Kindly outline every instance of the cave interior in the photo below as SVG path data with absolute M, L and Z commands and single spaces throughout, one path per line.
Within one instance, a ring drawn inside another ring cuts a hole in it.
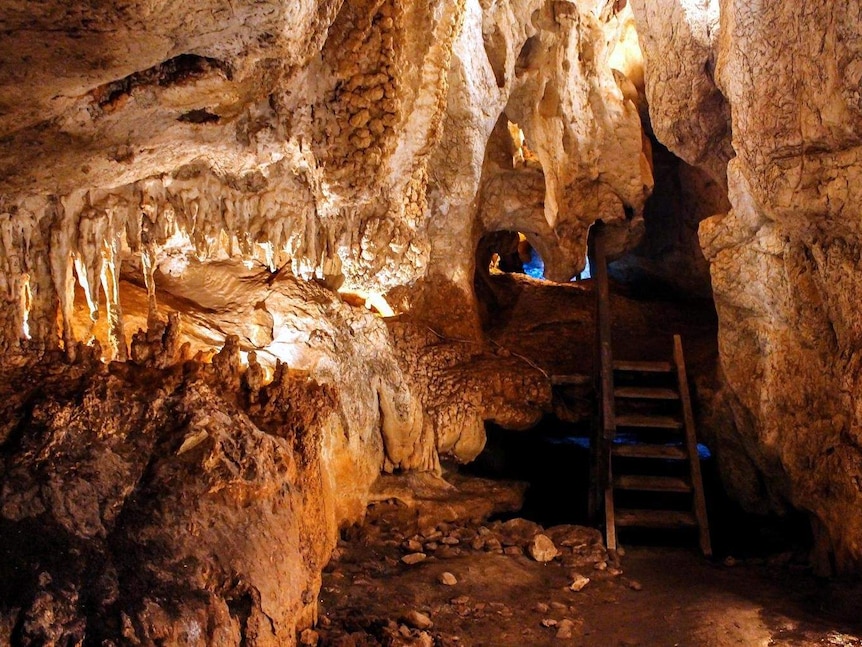
M 151 0 L 118 3 L 0 0 L 0 578 L 0 646 L 217 646 L 390 647 L 862 645 L 862 116 L 862 3 L 729 0 L 204 0 L 193 5 Z M 622 523 L 633 506 L 668 511 L 659 524 Z M 638 363 L 629 376 L 613 360 Z M 674 360 L 676 334 L 686 352 Z

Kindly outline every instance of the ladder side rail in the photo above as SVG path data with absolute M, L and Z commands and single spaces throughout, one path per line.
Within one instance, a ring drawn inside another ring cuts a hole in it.
M 677 369 L 678 384 L 684 419 L 686 443 L 689 458 L 695 513 L 698 522 L 700 537 L 700 546 L 704 554 L 708 557 L 712 555 L 711 543 L 702 480 L 693 413 L 681 339 L 680 335 L 674 335 L 674 359 Z
M 594 224 L 593 229 L 591 268 L 596 282 L 597 312 L 596 320 L 598 343 L 599 376 L 601 436 L 598 440 L 597 463 L 598 467 L 597 484 L 599 494 L 604 493 L 606 536 L 608 550 L 616 550 L 616 546 L 613 507 L 613 488 L 611 468 L 611 448 L 616 432 L 614 393 L 610 303 L 605 242 L 605 225 L 599 221 Z

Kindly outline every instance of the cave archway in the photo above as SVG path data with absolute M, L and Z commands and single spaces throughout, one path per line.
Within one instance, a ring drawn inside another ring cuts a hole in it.
M 474 286 L 478 308 L 483 327 L 487 328 L 505 309 L 511 299 L 511 289 L 501 290 L 496 280 L 503 275 L 518 275 L 538 280 L 544 280 L 544 262 L 540 253 L 524 233 L 506 230 L 487 232 L 478 242 L 475 253 Z M 510 282 L 515 281 L 513 276 Z
M 511 231 L 494 231 L 483 236 L 477 247 L 477 266 L 483 267 L 489 271 L 497 270 L 503 272 L 526 274 L 535 278 L 543 278 L 542 272 L 544 264 L 538 251 L 530 243 L 525 234 Z M 488 262 L 483 262 L 486 256 Z

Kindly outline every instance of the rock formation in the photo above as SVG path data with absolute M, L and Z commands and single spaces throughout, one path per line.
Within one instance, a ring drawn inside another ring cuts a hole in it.
M 481 341 L 473 289 L 475 246 L 485 231 L 524 229 L 547 257 L 550 275 L 567 280 L 583 262 L 587 227 L 595 218 L 638 224 L 652 184 L 637 108 L 623 70 L 611 68 L 615 50 L 631 45 L 632 17 L 611 7 L 534 0 L 496 3 L 313 2 L 215 3 L 190 8 L 134 3 L 107 13 L 93 7 L 3 3 L 0 78 L 0 256 L 4 299 L 2 340 L 10 398 L 3 442 L 3 536 L 43 527 L 48 546 L 10 545 L 19 588 L 4 603 L 4 636 L 23 642 L 89 639 L 284 644 L 313 616 L 318 575 L 339 525 L 361 516 L 373 480 L 381 470 L 439 469 L 439 454 L 470 461 L 484 446 L 484 420 L 526 428 L 551 406 L 547 376 Z M 542 167 L 515 166 L 512 140 L 487 144 L 506 119 L 519 121 Z M 79 569 L 44 563 L 45 551 L 60 546 L 84 555 Z M 387 311 L 383 293 L 413 319 L 386 324 L 360 304 Z M 261 577 L 275 553 L 277 578 Z M 488 155 L 510 147 L 508 161 Z
M 679 157 L 691 165 L 701 168 L 722 185 L 726 185 L 726 165 L 734 153 L 730 139 L 731 123 L 727 100 L 716 85 L 715 72 L 720 34 L 720 0 L 631 0 L 645 60 L 644 74 L 651 126 L 658 140 Z
M 366 493 L 346 490 L 337 498 L 331 493 L 358 480 L 340 470 L 335 455 L 351 453 L 348 448 L 332 446 L 346 436 L 334 391 L 280 365 L 272 382 L 259 391 L 256 405 L 238 385 L 239 352 L 233 337 L 211 364 L 177 363 L 175 320 L 144 350 L 137 345 L 148 361 L 103 365 L 95 354 L 83 352 L 74 365 L 39 363 L 14 369 L 14 384 L 5 386 L 2 493 L 4 609 L 0 638 L 6 644 L 64 644 L 107 640 L 111 644 L 239 644 L 246 639 L 262 644 L 291 643 L 298 622 L 312 621 L 320 572 L 333 546 L 336 523 L 346 515 L 356 515 Z
M 542 254 L 548 278 L 566 282 L 583 267 L 588 229 L 599 218 L 610 226 L 612 255 L 622 255 L 640 243 L 654 185 L 653 137 L 684 161 L 658 180 L 679 188 L 672 259 L 655 259 L 667 239 L 648 231 L 641 250 L 658 273 L 704 268 L 691 246 L 694 225 L 708 215 L 700 230 L 721 320 L 722 397 L 734 427 L 715 432 L 729 487 L 750 505 L 790 503 L 815 517 L 821 545 L 848 571 L 862 559 L 860 423 L 857 298 L 860 99 L 860 3 L 831 6 L 671 0 L 431 0 L 221 1 L 184 4 L 134 1 L 111 7 L 3 0 L 0 4 L 0 314 L 5 420 L 0 443 L 0 529 L 11 570 L 0 606 L 0 639 L 32 644 L 99 638 L 116 643 L 287 644 L 313 619 L 316 588 L 338 527 L 360 517 L 380 471 L 439 470 L 441 457 L 469 462 L 482 450 L 485 420 L 523 429 L 552 409 L 548 374 L 484 339 L 475 287 L 488 268 L 476 259 L 480 239 L 497 231 L 520 232 Z M 75 566 L 55 562 L 58 550 L 75 556 Z M 753 486 L 764 475 L 767 493 Z
M 862 447 L 859 411 L 852 398 L 859 388 L 859 318 L 855 308 L 859 270 L 858 191 L 853 179 L 860 169 L 860 140 L 859 47 L 862 25 L 859 2 L 835 7 L 822 3 L 802 7 L 783 2 L 757 6 L 742 2 L 667 2 L 634 0 L 633 4 L 644 48 L 650 114 L 655 134 L 682 158 L 721 179 L 716 162 L 727 159 L 726 138 L 732 132 L 733 155 L 726 172 L 731 210 L 708 219 L 700 227 L 701 243 L 710 266 L 720 324 L 719 341 L 726 396 L 734 422 L 718 436 L 727 451 L 724 461 L 727 484 L 751 507 L 791 505 L 810 512 L 820 548 L 833 552 L 837 569 L 856 570 L 862 555 L 862 517 L 857 513 L 862 495 Z M 664 54 L 672 44 L 677 55 Z

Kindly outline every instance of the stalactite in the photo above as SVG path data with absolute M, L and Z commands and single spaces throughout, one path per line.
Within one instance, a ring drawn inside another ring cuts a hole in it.
M 106 214 L 87 206 L 80 214 L 77 224 L 77 236 L 74 253 L 76 272 L 87 301 L 92 330 L 98 320 L 100 301 L 100 279 L 103 269 L 104 257 L 103 244 L 106 238 L 109 225 L 109 220 Z
M 120 236 L 114 233 L 110 238 L 104 240 L 102 246 L 102 254 L 104 258 L 101 268 L 101 282 L 106 300 L 106 306 L 109 330 L 109 338 L 114 360 L 125 361 L 128 357 L 128 353 L 119 290 Z
M 159 321 L 156 295 L 155 274 L 157 261 L 156 244 L 158 239 L 157 220 L 157 206 L 152 199 L 151 194 L 153 182 L 147 182 L 142 191 L 140 224 L 141 258 L 145 284 L 148 296 L 148 311 L 147 322 L 148 328 L 153 328 Z
M 11 239 L 16 251 L 7 250 L 7 257 L 15 257 L 14 263 L 21 267 L 21 271 L 28 274 L 31 293 L 30 330 L 35 346 L 40 347 L 55 348 L 57 344 L 56 320 L 57 314 L 57 301 L 52 279 L 49 255 L 49 244 L 52 229 L 56 224 L 57 214 L 53 203 L 42 198 L 33 197 L 24 200 L 11 212 L 14 223 Z M 22 332 L 20 328 L 10 333 L 18 337 Z
M 1 213 L 0 219 L 0 285 L 7 307 L 3 309 L 2 341 L 1 347 L 7 349 L 16 345 L 21 336 L 27 337 L 27 312 L 25 300 L 25 290 L 29 280 L 24 272 L 21 256 L 23 252 L 20 220 L 14 213 Z
M 147 323 L 150 327 L 156 324 L 159 320 L 156 293 L 155 277 L 154 275 L 156 267 L 156 255 L 154 247 L 150 244 L 145 244 L 141 251 L 141 258 L 144 278 L 148 296 L 148 308 Z
M 7 222 L 34 230 L 25 236 L 8 224 L 2 251 L 5 267 L 2 288 L 10 305 L 8 311 L 13 332 L 6 345 L 23 336 L 23 291 L 20 274 L 29 273 L 32 308 L 29 318 L 30 332 L 38 343 L 56 346 L 60 340 L 72 357 L 79 336 L 88 340 L 94 332 L 104 297 L 111 356 L 121 359 L 128 356 L 128 343 L 119 299 L 121 264 L 131 256 L 139 258 L 148 295 L 147 320 L 151 327 L 159 320 L 155 274 L 167 257 L 182 253 L 203 262 L 240 258 L 251 266 L 258 262 L 274 272 L 289 264 L 294 275 L 307 279 L 324 279 L 332 288 L 343 284 L 346 276 L 362 277 L 360 266 L 375 272 L 375 259 L 344 254 L 356 216 L 351 210 L 334 207 L 323 181 L 323 171 L 307 151 L 301 162 L 309 167 L 300 174 L 281 161 L 264 173 L 253 173 L 242 176 L 221 176 L 206 168 L 186 167 L 171 175 L 151 177 L 125 186 L 76 192 L 63 196 L 34 196 L 5 207 Z M 91 323 L 89 332 L 72 329 L 77 279 L 84 293 Z M 400 255 L 411 253 L 407 245 L 386 244 L 381 239 L 367 253 L 383 250 Z M 59 333 L 53 315 L 59 309 L 61 316 Z M 380 228 L 380 237 L 392 234 Z M 33 238 L 32 247 L 22 241 Z
M 127 212 L 124 219 L 125 227 L 125 238 L 131 254 L 139 254 L 142 249 L 142 222 L 141 213 L 139 205 L 141 200 L 139 187 L 135 184 L 129 191 L 130 194 L 126 203 Z
M 30 278 L 29 274 L 25 273 L 21 275 L 21 282 L 19 303 L 21 304 L 21 332 L 24 339 L 29 340 L 32 338 L 30 332 L 30 311 L 32 307 L 32 291 L 30 285 Z
M 57 226 L 50 227 L 50 274 L 53 280 L 53 287 L 59 299 L 60 311 L 62 318 L 62 339 L 65 351 L 70 361 L 74 361 L 76 342 L 72 326 L 72 319 L 74 311 L 75 283 L 72 246 L 69 233 L 71 229 L 65 221 L 65 212 L 59 200 L 53 200 L 53 209 Z

